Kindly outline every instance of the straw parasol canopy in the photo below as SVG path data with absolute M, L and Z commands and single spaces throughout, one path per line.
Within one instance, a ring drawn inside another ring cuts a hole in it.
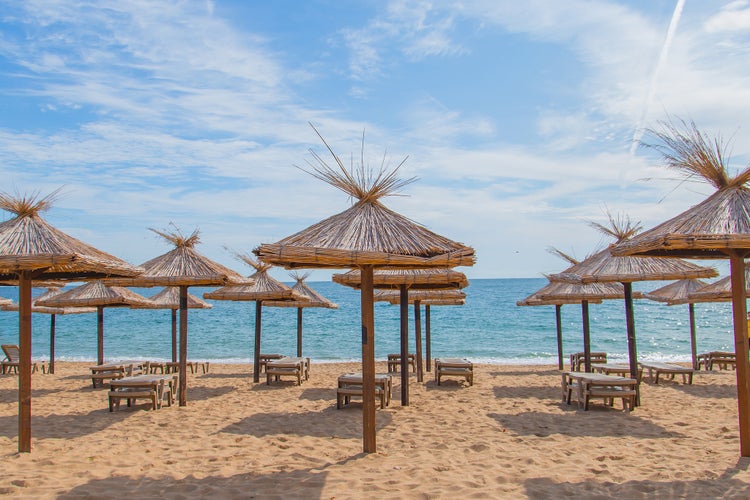
M 732 287 L 731 276 L 727 276 L 696 290 L 690 293 L 685 301 L 697 302 L 717 302 L 732 301 Z M 745 295 L 750 297 L 750 268 L 745 262 Z M 684 303 L 681 301 L 672 301 L 676 303 Z
M 417 382 L 423 382 L 423 364 L 421 330 L 421 300 L 410 301 L 409 296 L 415 293 L 415 290 L 429 290 L 456 289 L 468 286 L 469 282 L 463 273 L 450 269 L 428 268 L 426 269 L 380 269 L 373 272 L 373 286 L 377 289 L 394 289 L 398 290 L 400 306 L 400 347 L 401 365 L 400 369 L 401 383 L 401 404 L 405 406 L 409 405 L 408 343 L 408 303 L 414 303 Z M 361 272 L 358 268 L 343 274 L 334 274 L 332 278 L 334 282 L 355 288 L 361 288 Z
M 303 309 L 308 307 L 319 308 L 337 309 L 338 305 L 324 297 L 307 285 L 305 282 L 310 273 L 300 273 L 294 272 L 289 275 L 296 281 L 292 289 L 306 297 L 307 300 L 272 300 L 264 302 L 264 305 L 274 307 L 293 307 L 297 309 L 297 356 L 302 358 Z
M 307 162 L 312 168 L 312 175 L 347 193 L 356 201 L 350 208 L 273 244 L 262 244 L 254 250 L 255 255 L 265 262 L 290 268 L 308 267 L 327 268 L 346 268 L 359 267 L 362 272 L 361 297 L 362 301 L 363 425 L 363 450 L 367 453 L 376 452 L 375 412 L 374 397 L 375 392 L 374 321 L 372 275 L 374 267 L 443 268 L 474 264 L 475 254 L 472 248 L 448 239 L 385 207 L 380 199 L 396 193 L 415 179 L 402 180 L 398 178 L 398 170 L 403 161 L 395 168 L 389 168 L 385 159 L 377 171 L 366 165 L 364 159 L 364 135 L 359 165 L 348 168 L 319 134 L 336 165 L 333 169 L 319 155 L 311 151 L 315 163 Z
M 36 194 L 25 196 L 14 196 L 0 192 L 0 209 L 10 212 L 15 216 L 0 224 L 0 280 L 18 280 L 19 290 L 19 431 L 18 452 L 31 452 L 31 309 L 32 300 L 31 291 L 33 281 L 57 280 L 84 280 L 115 276 L 129 277 L 139 275 L 143 269 L 132 266 L 126 262 L 91 246 L 58 230 L 46 222 L 40 214 L 50 208 L 59 190 L 41 198 Z
M 522 301 L 516 303 L 521 306 L 556 305 L 557 338 L 558 348 L 558 368 L 563 371 L 562 329 L 561 306 L 565 304 L 580 304 L 582 311 L 583 345 L 584 349 L 585 369 L 590 372 L 590 340 L 589 313 L 588 304 L 593 303 L 600 303 L 604 300 L 624 298 L 624 290 L 620 284 L 601 283 L 583 284 L 557 281 L 550 281 L 549 283 Z
M 695 300 L 691 299 L 692 294 L 707 286 L 706 282 L 696 279 L 685 280 L 679 280 L 647 293 L 642 294 L 644 298 L 660 302 L 667 303 L 667 305 L 688 304 L 689 308 L 689 316 L 691 347 L 692 368 L 698 370 L 695 316 L 694 304 Z
M 730 175 L 726 163 L 726 146 L 720 137 L 712 140 L 699 130 L 695 123 L 681 123 L 666 122 L 657 130 L 650 130 L 657 142 L 649 146 L 660 154 L 667 167 L 679 171 L 686 179 L 706 181 L 716 188 L 716 192 L 700 203 L 628 241 L 620 243 L 613 251 L 616 255 L 676 256 L 693 258 L 730 259 L 735 349 L 737 357 L 737 377 L 741 456 L 750 456 L 750 363 L 748 359 L 748 341 L 746 315 L 745 259 L 750 253 L 750 192 L 747 185 L 750 180 L 750 167 L 746 167 L 734 176 Z
M 84 314 L 96 312 L 96 308 L 92 307 L 48 307 L 36 305 L 38 301 L 57 296 L 63 292 L 60 287 L 49 287 L 48 289 L 33 300 L 31 309 L 32 313 L 50 314 L 50 358 L 48 372 L 53 375 L 55 371 L 55 351 L 56 329 L 56 315 Z M 0 303 L 0 309 L 8 311 L 19 311 L 19 305 L 9 300 L 9 303 Z
M 259 382 L 260 376 L 261 335 L 262 305 L 264 300 L 291 300 L 300 302 L 305 300 L 305 296 L 270 276 L 267 271 L 273 266 L 257 262 L 247 255 L 234 253 L 239 259 L 255 269 L 257 271 L 249 278 L 252 284 L 234 285 L 229 285 L 204 294 L 204 298 L 215 300 L 256 301 L 255 318 L 255 333 L 253 375 L 253 379 L 255 383 Z
M 175 286 L 168 286 L 149 298 L 150 304 L 141 306 L 131 306 L 135 309 L 141 308 L 150 309 L 171 309 L 171 332 L 172 362 L 177 362 L 177 355 L 178 351 L 177 344 L 177 312 L 180 307 L 180 297 L 179 288 Z M 213 306 L 196 296 L 189 293 L 187 295 L 187 309 L 211 309 Z
M 623 284 L 624 290 L 630 371 L 631 378 L 637 378 L 638 371 L 635 326 L 633 311 L 633 301 L 632 282 L 645 281 L 709 278 L 718 274 L 714 268 L 704 267 L 679 259 L 651 258 L 616 256 L 611 253 L 612 248 L 629 240 L 641 230 L 640 223 L 632 223 L 627 216 L 615 217 L 608 213 L 609 226 L 593 222 L 589 224 L 604 234 L 615 238 L 615 243 L 611 245 L 558 275 L 553 275 L 552 279 L 577 283 L 618 282 Z
M 110 286 L 100 280 L 96 280 L 42 300 L 37 300 L 38 306 L 53 307 L 96 307 L 97 311 L 97 364 L 102 365 L 104 361 L 104 348 L 103 344 L 104 328 L 104 307 L 121 307 L 144 306 L 150 303 L 148 299 L 124 287 Z
M 116 280 L 112 283 L 121 286 L 145 287 L 160 286 L 178 286 L 180 295 L 179 387 L 178 392 L 179 406 L 187 405 L 187 347 L 188 323 L 187 288 L 191 286 L 221 286 L 231 283 L 248 282 L 241 275 L 230 269 L 209 259 L 198 252 L 195 247 L 200 241 L 198 228 L 187 237 L 175 226 L 173 231 L 149 229 L 174 246 L 174 249 L 143 264 L 144 272 L 137 279 L 123 280 Z

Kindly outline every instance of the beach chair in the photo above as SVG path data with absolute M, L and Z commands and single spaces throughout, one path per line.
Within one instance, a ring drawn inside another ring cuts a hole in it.
M 2 374 L 11 373 L 11 369 L 13 373 L 18 373 L 20 362 L 20 348 L 16 345 L 5 344 L 0 346 L 6 358 L 0 363 L 0 370 Z M 38 364 L 32 361 L 32 372 L 38 372 Z
M 435 379 L 437 385 L 441 385 L 441 378 L 445 376 L 453 376 L 462 377 L 466 379 L 470 386 L 473 385 L 473 364 L 469 361 L 465 359 L 453 358 L 437 358 L 434 360 L 435 372 Z
M 389 373 L 400 372 L 401 360 L 401 354 L 387 354 L 387 370 Z M 407 366 L 410 367 L 413 372 L 416 372 L 416 361 L 415 354 L 407 354 Z
M 581 367 L 585 365 L 585 353 L 583 352 L 570 353 L 570 359 L 571 371 L 581 371 Z M 590 355 L 591 363 L 603 364 L 607 364 L 607 356 L 606 352 L 591 352 Z

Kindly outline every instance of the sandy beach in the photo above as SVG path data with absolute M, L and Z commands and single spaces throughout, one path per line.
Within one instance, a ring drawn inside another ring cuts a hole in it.
M 362 454 L 360 404 L 336 410 L 335 391 L 337 375 L 360 369 L 357 363 L 313 364 L 310 380 L 297 387 L 286 381 L 277 385 L 253 384 L 249 365 L 212 365 L 209 373 L 189 375 L 188 406 L 149 411 L 145 402 L 109 413 L 106 389 L 92 389 L 86 363 L 58 363 L 56 375 L 33 375 L 32 454 L 17 454 L 17 377 L 0 375 L 0 494 L 19 497 L 129 497 L 360 498 L 370 494 L 383 498 L 544 498 L 566 496 L 640 498 L 725 498 L 750 496 L 750 460 L 739 458 L 735 373 L 731 371 L 699 372 L 692 386 L 676 381 L 642 385 L 642 405 L 628 416 L 617 401 L 612 409 L 597 402 L 586 412 L 560 402 L 560 373 L 552 366 L 476 366 L 474 387 L 452 378 L 439 388 L 428 372 L 422 385 L 412 376 L 410 407 L 400 406 L 398 377 L 394 379 L 394 399 L 389 407 L 377 411 L 378 453 Z

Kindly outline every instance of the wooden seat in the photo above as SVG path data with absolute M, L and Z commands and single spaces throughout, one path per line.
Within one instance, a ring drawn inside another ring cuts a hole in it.
M 261 353 L 259 356 L 259 369 L 261 373 L 265 371 L 267 364 L 271 361 L 281 359 L 285 356 L 275 353 L 265 354 Z
M 137 399 L 149 399 L 153 410 L 157 409 L 161 403 L 160 395 L 164 395 L 164 382 L 162 379 L 157 387 L 132 389 L 128 388 L 118 389 L 120 390 L 111 389 L 108 394 L 110 412 L 114 411 L 115 406 L 119 410 L 120 400 L 127 399 L 127 406 L 131 407 Z M 169 395 L 168 405 L 171 406 L 171 390 L 168 389 Z
M 387 354 L 387 371 L 390 373 L 396 372 L 400 372 L 401 362 L 401 354 Z M 411 369 L 412 372 L 416 372 L 416 359 L 414 354 L 407 354 L 407 364 Z
M 298 385 L 301 385 L 302 381 L 309 379 L 309 370 L 310 362 L 309 358 L 293 357 L 283 357 L 280 359 L 269 361 L 266 366 L 266 384 L 269 385 L 272 380 L 279 381 L 281 376 L 292 376 L 296 377 Z
M 0 346 L 5 355 L 5 359 L 0 364 L 0 370 L 2 374 L 4 374 L 12 372 L 17 374 L 20 366 L 20 348 L 16 345 L 5 344 Z M 32 362 L 32 373 L 39 371 L 37 362 Z
M 654 384 L 658 384 L 660 375 L 663 374 L 670 379 L 674 379 L 675 374 L 682 374 L 683 383 L 688 384 L 692 384 L 694 369 L 670 363 L 656 362 L 648 361 L 650 362 L 640 362 L 640 366 L 644 369 L 648 371 L 649 382 L 653 381 Z
M 352 397 L 362 397 L 363 393 L 362 385 L 348 385 L 337 388 L 337 409 L 341 409 L 346 404 L 350 403 Z M 377 386 L 375 388 L 375 397 L 380 400 L 380 408 L 383 409 L 386 405 L 386 392 L 381 387 Z
M 473 385 L 473 364 L 469 361 L 465 359 L 453 358 L 437 358 L 434 360 L 435 372 L 435 379 L 437 385 L 441 385 L 441 378 L 445 376 L 453 376 L 462 377 L 466 379 L 470 386 Z
M 720 369 L 726 370 L 731 369 L 736 369 L 736 355 L 732 352 L 716 351 L 708 352 L 707 370 L 713 370 L 715 364 L 719 370 Z
M 581 371 L 581 367 L 585 365 L 585 353 L 583 352 L 570 353 L 570 359 L 571 371 Z M 590 352 L 590 358 L 592 365 L 593 363 L 606 364 L 607 362 L 607 356 L 606 352 Z

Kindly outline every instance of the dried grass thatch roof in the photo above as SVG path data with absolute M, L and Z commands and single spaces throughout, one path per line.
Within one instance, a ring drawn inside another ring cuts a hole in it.
M 283 307 L 304 308 L 311 307 L 337 309 L 338 305 L 324 297 L 305 283 L 305 280 L 309 277 L 309 273 L 300 274 L 298 273 L 291 273 L 291 277 L 295 279 L 296 283 L 291 289 L 305 296 L 308 299 L 303 301 L 293 300 L 278 301 L 274 300 L 264 302 L 262 305 L 276 307 Z
M 118 307 L 145 306 L 149 304 L 149 300 L 142 296 L 126 288 L 115 286 L 110 286 L 101 280 L 95 280 L 69 290 L 52 297 L 42 300 L 36 300 L 37 305 L 49 307 L 78 307 L 82 306 L 103 307 Z
M 691 293 L 688 297 L 688 302 L 727 302 L 732 300 L 732 293 L 731 276 L 727 276 Z M 750 297 L 750 268 L 746 262 L 745 267 L 745 279 L 746 284 L 745 295 Z
M 599 303 L 603 300 L 607 299 L 624 298 L 624 292 L 622 286 L 618 283 L 593 283 L 587 284 L 571 283 L 556 281 L 552 281 L 524 299 L 515 303 L 520 306 L 555 305 L 576 304 L 580 304 L 584 299 L 590 303 Z
M 148 298 L 150 304 L 139 306 L 132 306 L 133 308 L 156 309 L 168 309 L 177 310 L 180 308 L 179 287 L 172 286 L 166 287 L 154 295 Z M 213 305 L 192 294 L 187 293 L 187 307 L 190 309 L 211 309 Z
M 652 131 L 660 142 L 652 147 L 661 153 L 666 165 L 683 173 L 688 180 L 701 180 L 714 186 L 718 191 L 705 200 L 673 218 L 617 246 L 612 252 L 616 255 L 634 255 L 671 256 L 697 258 L 726 258 L 725 251 L 732 249 L 750 250 L 750 190 L 745 186 L 750 179 L 750 166 L 732 177 L 725 163 L 725 147 L 720 137 L 711 142 L 694 124 L 682 122 L 677 125 L 670 123 L 663 124 L 663 130 Z
M 397 288 L 401 285 L 407 285 L 410 290 L 423 289 L 449 289 L 464 288 L 470 284 L 464 273 L 450 269 L 430 268 L 428 269 L 378 269 L 373 272 L 373 283 L 375 288 Z M 332 279 L 336 283 L 358 289 L 361 285 L 361 272 L 358 268 L 342 274 L 333 274 Z
M 0 224 L 0 280 L 13 280 L 17 278 L 17 273 L 23 270 L 37 270 L 34 279 L 54 280 L 93 279 L 114 276 L 137 276 L 142 270 L 120 259 L 93 247 L 56 229 L 45 221 L 39 214 L 50 207 L 57 192 L 40 199 L 37 195 L 23 197 L 0 193 L 0 208 L 17 216 Z
M 183 235 L 179 230 L 171 231 L 162 231 L 149 229 L 174 245 L 174 249 L 142 264 L 144 271 L 142 275 L 130 280 L 122 279 L 112 280 L 112 283 L 121 286 L 178 286 L 182 285 L 191 286 L 212 286 L 248 282 L 240 274 L 224 266 L 209 259 L 196 251 L 194 247 L 200 240 L 197 228 L 190 236 Z
M 81 314 L 97 312 L 95 307 L 48 307 L 37 305 L 37 301 L 43 301 L 50 298 L 55 297 L 65 292 L 57 287 L 47 289 L 33 300 L 31 309 L 32 313 L 52 314 L 59 315 Z M 7 311 L 18 311 L 20 305 L 11 301 L 9 304 L 4 304 L 0 305 L 0 309 Z
M 380 200 L 392 194 L 412 180 L 401 181 L 397 176 L 398 167 L 389 171 L 384 165 L 377 173 L 366 167 L 363 154 L 359 167 L 347 167 L 324 141 L 336 164 L 336 168 L 329 166 L 320 156 L 312 153 L 318 164 L 313 166 L 312 175 L 342 190 L 357 200 L 352 207 L 273 244 L 262 244 L 253 251 L 264 262 L 291 268 L 299 267 L 314 268 L 343 268 L 364 265 L 372 265 L 382 267 L 408 267 L 412 268 L 469 266 L 473 265 L 475 259 L 473 249 L 432 232 L 423 226 L 385 207 Z
M 268 264 L 256 262 L 247 255 L 237 254 L 238 258 L 257 270 L 250 278 L 251 284 L 233 285 L 228 285 L 210 292 L 204 293 L 203 297 L 207 299 L 220 300 L 251 301 L 278 300 L 285 300 L 306 301 L 305 296 L 270 276 L 267 271 L 273 266 Z
M 409 291 L 408 298 L 410 304 L 419 301 L 425 304 L 434 301 L 465 302 L 466 295 L 463 291 L 455 289 L 422 289 Z M 379 290 L 375 292 L 374 301 L 382 301 L 389 302 L 393 304 L 400 304 L 400 292 L 396 290 Z
M 647 293 L 643 293 L 643 297 L 654 301 L 665 302 L 669 305 L 684 304 L 692 302 L 689 297 L 693 293 L 707 286 L 706 282 L 695 279 L 688 279 L 686 280 L 679 280 Z

